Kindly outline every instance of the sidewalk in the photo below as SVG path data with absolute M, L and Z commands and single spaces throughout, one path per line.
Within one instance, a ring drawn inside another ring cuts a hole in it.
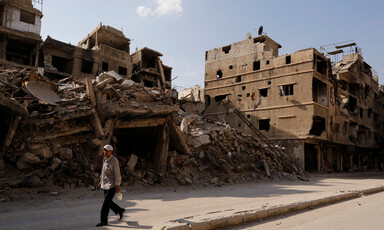
M 123 221 L 118 221 L 118 217 L 110 212 L 109 226 L 105 229 L 213 229 L 243 222 L 303 209 L 358 196 L 367 189 L 374 189 L 365 193 L 382 191 L 384 184 L 384 173 L 363 175 L 359 174 L 343 177 L 327 178 L 321 177 L 313 178 L 309 181 L 285 181 L 263 182 L 234 185 L 222 187 L 210 187 L 194 188 L 189 186 L 174 188 L 154 187 L 139 190 L 135 189 L 125 188 L 123 200 L 116 202 L 121 206 L 127 208 Z M 80 198 L 72 198 L 57 200 L 50 200 L 42 202 L 8 202 L 0 204 L 0 228 L 15 229 L 94 229 L 94 224 L 98 223 L 102 199 L 101 191 L 96 197 Z

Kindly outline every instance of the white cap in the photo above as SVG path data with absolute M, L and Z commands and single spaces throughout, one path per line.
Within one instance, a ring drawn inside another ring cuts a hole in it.
M 114 148 L 110 145 L 106 145 L 102 148 L 108 151 L 112 151 L 113 149 Z

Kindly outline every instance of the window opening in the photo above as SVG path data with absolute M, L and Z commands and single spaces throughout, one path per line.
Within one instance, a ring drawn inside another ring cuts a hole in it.
M 222 48 L 222 51 L 226 54 L 228 54 L 231 49 L 231 45 L 227 46 L 226 46 Z
M 118 71 L 119 74 L 125 76 L 127 75 L 127 68 L 119 66 Z
M 368 118 L 370 118 L 372 113 L 372 108 L 369 108 L 368 111 L 367 115 L 368 113 Z
M 317 116 L 314 116 L 313 118 L 313 122 L 312 127 L 309 134 L 312 135 L 320 136 L 325 130 L 325 119 L 321 117 Z
M 59 72 L 63 72 L 71 74 L 72 73 L 73 61 L 65 58 L 54 56 L 52 56 L 52 66 L 56 68 Z
M 270 119 L 261 119 L 263 120 L 259 120 L 259 130 L 264 130 L 268 132 L 270 128 Z
M 233 69 L 233 65 L 231 65 L 230 64 L 229 69 Z
M 327 69 L 327 61 L 320 57 L 321 56 L 316 56 L 316 71 L 321 74 L 324 75 L 326 75 Z
M 241 76 L 237 76 L 235 79 L 236 84 L 237 83 L 242 81 L 242 77 Z
M 359 111 L 356 111 L 357 107 L 357 99 L 354 97 L 350 95 L 349 96 L 347 107 L 349 111 L 353 113 L 357 113 Z
M 35 24 L 35 14 L 22 10 L 20 12 L 20 21 L 23 22 L 30 24 Z
M 269 96 L 268 95 L 268 88 L 263 88 L 265 89 L 259 89 L 259 92 L 260 96 L 265 97 Z
M 260 61 L 255 61 L 253 64 L 253 71 L 260 70 Z
M 227 98 L 228 95 L 229 97 L 229 94 L 226 94 L 222 95 L 218 95 L 214 97 L 214 99 L 216 102 L 220 102 Z
M 242 86 L 242 90 L 245 90 L 246 88 L 246 86 Z
M 102 70 L 104 71 L 108 71 L 109 67 L 109 63 L 105 62 L 102 62 Z
M 284 85 L 280 86 L 280 96 L 284 96 L 293 95 L 294 91 L 293 90 L 293 84 L 288 84 L 290 85 Z
M 291 56 L 286 56 L 286 64 L 291 64 Z
M 216 76 L 218 79 L 223 77 L 223 74 L 221 70 L 218 70 L 217 72 L 217 76 Z
M 327 106 L 328 106 L 327 93 L 327 85 L 323 82 L 315 78 L 313 78 L 312 87 L 313 101 L 322 105 Z
M 306 143 L 304 144 L 305 166 L 305 171 L 311 172 L 319 170 L 318 169 L 318 151 L 316 147 L 315 149 L 315 145 Z
M 93 63 L 94 62 L 90 61 L 82 60 L 82 63 L 81 72 L 86 73 L 90 73 L 88 74 L 92 73 Z

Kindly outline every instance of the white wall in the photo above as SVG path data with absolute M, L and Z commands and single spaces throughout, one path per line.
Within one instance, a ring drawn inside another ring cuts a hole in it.
M 40 35 L 41 27 L 41 20 L 39 16 L 35 14 L 35 24 L 30 24 L 23 22 L 20 21 L 20 9 L 17 8 L 12 6 L 9 6 L 8 10 L 7 15 L 6 27 L 25 32 L 29 32 Z

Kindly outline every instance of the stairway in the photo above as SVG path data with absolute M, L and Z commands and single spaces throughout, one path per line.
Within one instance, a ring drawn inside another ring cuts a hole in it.
M 277 147 L 266 137 L 237 109 L 233 109 L 235 110 L 233 111 L 249 128 L 255 133 L 257 138 L 260 143 L 264 145 L 267 150 L 272 154 L 275 155 L 280 158 L 285 168 L 289 170 L 292 173 L 297 174 L 301 174 L 301 173 L 295 165 L 294 161 L 288 157 L 287 157 L 285 153 L 280 150 L 281 149 Z

